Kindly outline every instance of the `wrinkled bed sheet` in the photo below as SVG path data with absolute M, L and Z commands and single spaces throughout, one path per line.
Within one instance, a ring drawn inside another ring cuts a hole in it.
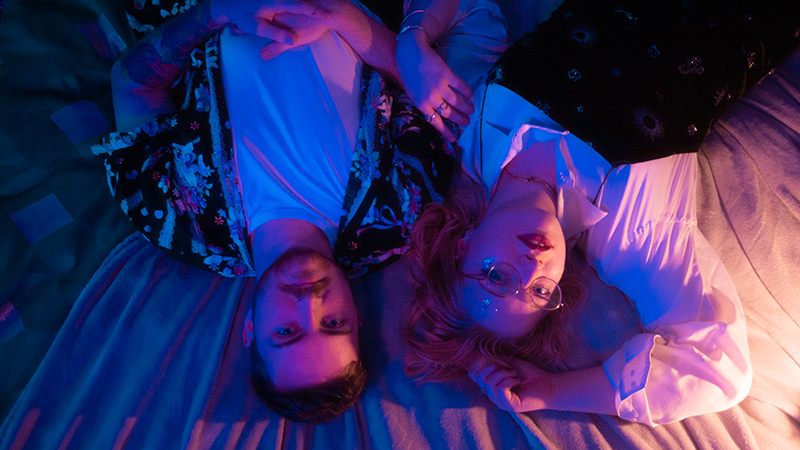
M 253 279 L 225 279 L 172 261 L 131 231 L 106 189 L 101 164 L 90 157 L 87 146 L 103 126 L 94 112 L 113 124 L 107 89 L 107 71 L 115 40 L 109 29 L 123 29 L 116 9 L 86 2 L 46 1 L 56 11 L 70 11 L 69 32 L 58 34 L 63 45 L 77 61 L 52 56 L 53 37 L 20 26 L 28 20 L 52 20 L 30 0 L 8 0 L 0 24 L 1 183 L 3 287 L 0 303 L 18 306 L 1 312 L 0 348 L 5 421 L 0 429 L 0 449 L 38 448 L 318 448 L 322 449 L 529 448 L 793 448 L 800 445 L 800 289 L 798 240 L 800 223 L 800 51 L 752 92 L 714 128 L 700 155 L 699 218 L 701 228 L 732 275 L 745 307 L 755 378 L 750 395 L 736 408 L 653 429 L 604 415 L 546 411 L 515 415 L 496 409 L 470 381 L 418 386 L 404 377 L 398 322 L 411 291 L 404 261 L 355 282 L 354 290 L 364 321 L 364 348 L 371 376 L 365 394 L 352 410 L 332 423 L 313 426 L 286 422 L 259 404 L 246 381 L 250 361 L 242 343 L 242 323 L 254 285 Z M 571 368 L 599 362 L 638 329 L 638 320 L 626 297 L 586 270 L 583 278 L 592 297 L 571 319 Z M 93 23 L 89 38 L 75 24 Z M 62 116 L 76 118 L 72 127 Z M 52 116 L 66 107 L 69 114 Z M 47 315 L 59 310 L 60 319 Z

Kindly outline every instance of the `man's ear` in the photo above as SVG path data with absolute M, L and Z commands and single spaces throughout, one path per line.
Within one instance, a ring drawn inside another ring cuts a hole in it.
M 249 309 L 247 313 L 244 321 L 243 332 L 243 343 L 245 347 L 250 347 L 251 343 L 254 338 L 254 328 L 252 318 L 252 309 Z

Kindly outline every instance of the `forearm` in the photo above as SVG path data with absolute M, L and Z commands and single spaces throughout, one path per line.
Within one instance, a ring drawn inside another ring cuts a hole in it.
M 338 18 L 335 29 L 348 43 L 362 59 L 366 63 L 395 80 L 399 80 L 395 58 L 396 34 L 392 31 L 363 12 L 349 1 L 345 0 L 337 2 L 337 10 L 333 16 Z
M 472 91 L 469 85 L 451 69 L 444 57 L 431 47 L 451 26 L 459 7 L 459 0 L 408 0 L 404 4 L 406 14 L 398 34 L 395 55 L 402 84 L 412 102 L 425 116 L 427 121 L 450 142 L 456 142 L 456 136 L 448 126 L 447 120 L 458 125 L 465 126 L 469 123 L 469 116 L 475 110 L 471 102 Z
M 548 377 L 552 385 L 553 391 L 553 397 L 545 401 L 545 409 L 605 414 L 616 416 L 615 398 L 616 392 L 606 376 L 602 366 L 598 366 L 564 373 L 553 374 Z
M 404 13 L 406 16 L 400 31 L 407 26 L 411 28 L 404 33 L 410 32 L 422 42 L 427 45 L 430 45 L 438 39 L 450 26 L 458 10 L 460 0 L 406 0 L 404 3 Z
M 118 130 L 127 130 L 162 114 L 174 112 L 175 108 L 169 96 L 169 88 L 181 75 L 189 65 L 191 52 L 195 47 L 208 39 L 222 26 L 210 16 L 210 1 L 204 1 L 182 14 L 177 16 L 154 30 L 125 53 L 120 58 L 114 65 L 111 78 L 117 125 Z

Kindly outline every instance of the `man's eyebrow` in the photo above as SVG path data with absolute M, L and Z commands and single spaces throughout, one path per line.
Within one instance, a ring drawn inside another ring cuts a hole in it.
M 277 287 L 282 292 L 299 297 L 312 293 L 319 295 L 332 283 L 330 277 L 325 277 L 314 283 L 298 285 L 285 284 L 281 284 Z
M 303 332 L 286 340 L 276 341 L 272 339 L 271 347 L 276 348 L 283 348 L 293 344 L 299 341 L 305 336 L 305 332 Z
M 273 340 L 270 347 L 280 349 L 294 344 L 304 338 L 307 333 L 303 332 L 284 341 L 277 342 Z M 353 329 L 348 327 L 349 328 L 327 329 L 324 328 L 320 329 L 320 333 L 333 336 L 346 335 L 352 334 Z

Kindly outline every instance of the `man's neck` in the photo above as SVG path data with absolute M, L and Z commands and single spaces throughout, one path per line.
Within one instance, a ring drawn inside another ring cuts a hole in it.
M 294 247 L 302 247 L 314 249 L 326 256 L 333 259 L 331 246 L 324 232 L 317 226 L 307 221 L 299 219 L 275 219 L 261 225 L 250 234 L 256 273 L 260 276 L 281 254 Z

